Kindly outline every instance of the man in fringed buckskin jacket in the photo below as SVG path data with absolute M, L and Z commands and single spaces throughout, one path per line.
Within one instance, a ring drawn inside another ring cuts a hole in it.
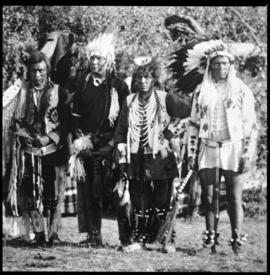
M 194 169 L 195 158 L 198 153 L 198 163 L 199 175 L 202 186 L 203 198 L 203 202 L 206 212 L 205 216 L 206 228 L 204 235 L 203 242 L 204 246 L 213 248 L 215 244 L 219 244 L 219 234 L 217 231 L 219 215 L 219 182 L 222 174 L 225 179 L 228 205 L 228 212 L 230 219 L 232 236 L 231 243 L 233 250 L 237 253 L 246 237 L 241 233 L 243 220 L 242 197 L 242 191 L 246 173 L 251 169 L 250 165 L 256 148 L 257 125 L 254 101 L 254 97 L 251 91 L 236 75 L 234 67 L 234 57 L 228 50 L 226 44 L 222 42 L 217 42 L 216 46 L 211 48 L 203 58 L 207 57 L 207 64 L 202 82 L 195 91 L 192 108 L 189 131 L 188 146 L 189 166 Z
M 50 65 L 48 60 L 44 54 L 36 50 L 31 52 L 30 56 L 27 62 L 29 78 L 29 81 L 23 83 L 21 90 L 15 115 L 16 148 L 17 156 L 13 159 L 11 172 L 11 176 L 18 179 L 18 192 L 23 201 L 19 204 L 21 207 L 24 225 L 28 234 L 32 226 L 35 237 L 31 242 L 37 245 L 43 245 L 47 244 L 52 245 L 60 241 L 58 237 L 58 231 L 61 226 L 61 204 L 64 196 L 66 167 L 68 154 L 64 145 L 66 136 L 69 130 L 68 122 L 70 119 L 69 109 L 65 103 L 66 99 L 66 94 L 60 86 L 53 83 L 49 78 L 50 70 Z M 15 172 L 16 166 L 18 169 L 17 178 Z

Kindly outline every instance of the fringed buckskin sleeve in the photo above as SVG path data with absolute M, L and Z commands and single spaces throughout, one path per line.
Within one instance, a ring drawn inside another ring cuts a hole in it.
M 243 96 L 242 107 L 243 129 L 243 134 L 244 138 L 243 147 L 243 152 L 248 158 L 253 159 L 256 153 L 256 148 L 259 131 L 257 121 L 255 107 L 255 102 L 253 94 L 249 87 L 247 86 L 242 82 L 242 86 Z

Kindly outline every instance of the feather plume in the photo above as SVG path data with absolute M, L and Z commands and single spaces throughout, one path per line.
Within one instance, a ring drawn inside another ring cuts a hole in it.
M 85 135 L 73 141 L 73 153 L 70 158 L 69 161 L 69 167 L 68 169 L 71 179 L 82 181 L 86 180 L 85 179 L 86 174 L 84 168 L 84 163 L 82 159 L 79 155 L 79 153 L 83 151 L 87 151 L 90 153 L 93 148 L 93 145 L 91 139 L 91 135 Z
M 109 114 L 108 118 L 110 122 L 110 126 L 113 127 L 114 123 L 118 116 L 120 109 L 118 98 L 118 94 L 115 88 L 113 87 L 112 87 L 110 92 L 111 94 L 111 102 L 110 107 Z
M 195 69 L 200 73 L 203 74 L 206 68 L 207 62 L 207 58 L 212 52 L 217 51 L 222 51 L 228 48 L 227 47 L 226 45 L 223 41 L 219 40 L 208 40 L 210 41 L 205 41 L 195 45 L 192 49 L 187 50 L 187 56 L 186 60 L 183 65 L 184 65 L 185 70 L 184 74 L 186 74 Z

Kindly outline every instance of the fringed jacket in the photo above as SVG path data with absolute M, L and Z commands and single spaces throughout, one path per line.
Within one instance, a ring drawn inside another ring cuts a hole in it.
M 55 169 L 60 172 L 61 171 L 57 168 L 68 162 L 68 151 L 67 146 L 65 147 L 66 138 L 69 131 L 70 114 L 68 106 L 66 103 L 67 94 L 60 86 L 51 83 L 45 88 L 40 99 L 39 109 L 36 107 L 33 95 L 33 91 L 29 83 L 23 80 L 22 85 L 14 105 L 15 111 L 12 118 L 20 120 L 29 128 L 37 130 L 38 129 L 40 135 L 47 135 L 50 139 L 49 144 L 55 144 L 57 149 L 47 156 L 50 158 L 45 161 L 51 165 L 55 165 Z M 5 167 L 10 167 L 6 172 L 4 180 L 3 191 L 8 193 L 7 200 L 10 200 L 10 203 L 14 210 L 14 214 L 18 216 L 17 203 L 17 190 L 19 190 L 25 170 L 25 158 L 23 153 L 27 148 L 27 144 L 22 143 L 22 138 L 17 136 L 10 130 L 7 136 L 10 140 L 5 140 L 5 146 L 10 147 L 10 153 L 5 159 Z
M 22 88 L 20 94 L 18 105 L 18 107 L 15 114 L 15 118 L 21 120 L 25 122 L 34 129 L 38 131 L 40 135 L 47 135 L 50 139 L 50 143 L 55 143 L 58 147 L 62 146 L 65 140 L 70 129 L 69 123 L 71 115 L 68 105 L 66 103 L 67 98 L 67 94 L 60 86 L 53 83 L 49 82 L 41 95 L 38 106 L 37 107 L 34 100 L 33 89 L 28 82 L 23 82 Z
M 115 138 L 120 156 L 119 163 L 127 163 L 129 167 L 129 177 L 139 179 L 139 168 L 142 164 L 138 153 L 142 136 L 148 135 L 144 140 L 143 149 L 144 147 L 144 161 L 143 165 L 145 179 L 150 180 L 167 179 L 177 176 L 177 168 L 175 158 L 169 147 L 169 139 L 179 132 L 181 129 L 175 129 L 170 123 L 172 117 L 185 118 L 190 115 L 190 106 L 188 102 L 173 94 L 169 94 L 163 91 L 156 90 L 152 92 L 149 98 L 149 106 L 146 106 L 144 111 L 140 110 L 138 98 L 138 93 L 129 95 L 124 103 L 115 134 Z M 140 118 L 141 112 L 145 112 L 145 118 Z M 146 129 L 144 135 L 141 131 L 141 127 Z M 160 108 L 155 102 L 159 100 Z
M 244 140 L 245 151 L 254 151 L 254 138 L 257 138 L 257 127 L 254 99 L 252 92 L 239 78 L 235 78 L 238 82 L 236 86 L 239 90 L 231 92 L 236 96 L 232 99 L 228 98 L 224 100 L 225 111 L 228 128 L 231 141 L 235 141 Z M 211 137 L 211 133 L 210 120 L 211 112 L 210 108 L 201 106 L 198 101 L 200 92 L 200 84 L 195 91 L 192 105 L 190 123 L 188 129 L 188 156 L 195 158 L 198 144 L 199 138 L 210 139 Z

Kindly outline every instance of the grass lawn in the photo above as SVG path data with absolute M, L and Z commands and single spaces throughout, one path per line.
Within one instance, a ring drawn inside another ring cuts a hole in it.
M 202 233 L 204 229 L 204 219 L 201 217 L 194 218 L 192 222 L 181 219 L 177 219 L 176 228 L 177 232 L 176 247 L 176 254 L 161 254 L 159 245 L 149 245 L 146 250 L 129 253 L 125 253 L 117 250 L 119 245 L 118 234 L 118 230 L 116 220 L 107 219 L 103 219 L 102 233 L 105 247 L 101 249 L 97 249 L 81 247 L 77 244 L 85 238 L 85 234 L 78 234 L 77 217 L 67 217 L 63 218 L 63 227 L 60 233 L 60 237 L 64 244 L 52 248 L 31 248 L 25 245 L 23 241 L 17 240 L 9 240 L 3 248 L 3 255 L 2 270 L 5 271 L 176 271 L 181 272 L 185 271 L 190 272 L 267 272 L 267 236 L 266 217 L 258 218 L 257 219 L 245 218 L 243 228 L 243 232 L 248 233 L 248 240 L 245 244 L 241 252 L 238 256 L 234 255 L 231 248 L 228 244 L 230 237 L 230 226 L 227 213 L 223 212 L 220 219 L 221 245 L 217 247 L 217 255 L 210 255 L 210 249 L 199 250 L 201 245 Z

